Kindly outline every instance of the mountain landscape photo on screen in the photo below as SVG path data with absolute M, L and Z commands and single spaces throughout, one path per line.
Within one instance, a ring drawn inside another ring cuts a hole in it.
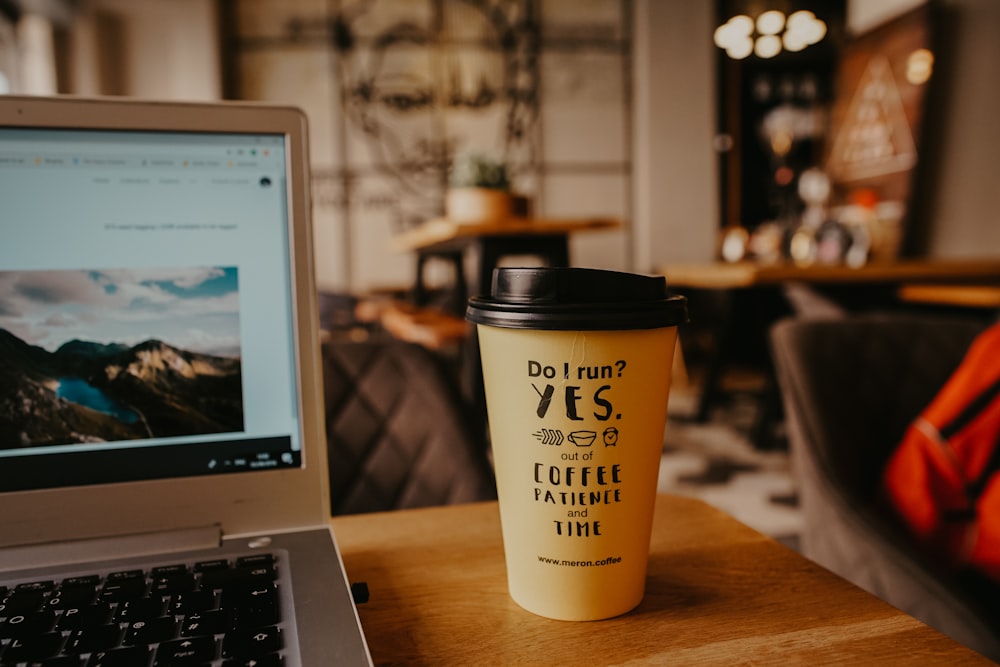
M 235 267 L 181 267 L 177 268 L 64 271 L 0 271 L 0 449 L 79 443 L 88 443 L 244 431 L 244 424 L 237 271 Z

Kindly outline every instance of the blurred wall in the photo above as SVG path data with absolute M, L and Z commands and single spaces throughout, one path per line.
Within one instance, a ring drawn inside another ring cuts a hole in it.
M 473 151 L 505 160 L 515 190 L 531 197 L 536 217 L 560 219 L 606 216 L 623 220 L 621 229 L 573 234 L 570 246 L 571 260 L 576 265 L 625 270 L 635 267 L 634 250 L 650 244 L 634 237 L 634 159 L 633 0 L 407 0 L 361 0 L 330 3 L 323 0 L 234 0 L 232 4 L 234 91 L 241 98 L 301 105 L 310 119 L 318 283 L 325 289 L 357 291 L 406 288 L 413 283 L 415 254 L 393 250 L 393 236 L 442 214 L 450 163 Z M 450 266 L 430 266 L 430 283 L 451 282 Z
M 1000 104 L 1000 3 L 996 0 L 942 0 L 948 27 L 946 53 L 941 54 L 940 66 L 934 75 L 943 77 L 941 92 L 933 102 L 938 107 L 931 112 L 940 119 L 939 131 L 930 156 L 934 166 L 926 204 L 929 223 L 926 242 L 928 254 L 935 257 L 995 257 L 1000 255 L 1000 190 L 997 173 L 1000 156 Z
M 854 35 L 864 32 L 906 11 L 920 5 L 925 4 L 926 0 L 847 0 L 847 29 L 849 34 Z
M 715 259 L 719 223 L 717 157 L 711 145 L 716 129 L 716 104 L 715 47 L 710 37 L 714 29 L 713 3 L 682 0 L 636 0 L 634 28 L 634 202 L 634 243 L 635 269 L 639 271 L 657 271 L 667 263 L 707 261 Z
M 572 260 L 580 265 L 658 273 L 666 263 L 708 261 L 716 256 L 718 221 L 716 155 L 711 147 L 715 129 L 715 48 L 710 39 L 715 21 L 712 3 L 683 0 L 634 0 L 631 4 L 631 73 L 625 92 L 612 87 L 603 97 L 579 97 L 552 102 L 552 80 L 565 89 L 583 90 L 571 69 L 560 76 L 553 65 L 542 69 L 550 78 L 543 82 L 542 121 L 546 137 L 544 153 L 548 159 L 563 149 L 553 149 L 552 130 L 561 126 L 575 130 L 565 137 L 578 146 L 558 163 L 571 164 L 574 158 L 587 170 L 604 157 L 631 159 L 630 203 L 622 207 L 616 202 L 621 195 L 611 179 L 579 182 L 547 172 L 543 190 L 544 214 L 554 216 L 623 215 L 627 234 L 579 234 L 570 239 Z M 626 122 L 632 145 L 625 149 L 604 148 Z M 629 96 L 630 116 L 619 120 L 608 107 L 619 95 Z M 618 0 L 584 3 L 578 8 L 600 15 L 595 6 L 616 7 Z M 543 7 L 573 9 L 572 1 L 543 0 Z M 607 67 L 593 72 L 592 77 L 607 76 Z
M 68 92 L 85 95 L 122 95 L 153 98 L 195 100 L 210 100 L 221 98 L 221 66 L 217 4 L 213 0 L 85 0 L 79 4 L 79 13 L 69 33 L 69 53 L 67 57 Z

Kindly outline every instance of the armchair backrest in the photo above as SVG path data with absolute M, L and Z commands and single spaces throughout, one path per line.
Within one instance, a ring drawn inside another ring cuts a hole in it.
M 818 470 L 847 495 L 866 501 L 876 492 L 884 464 L 910 422 L 927 405 L 960 362 L 973 337 L 986 326 L 977 319 L 954 319 L 927 315 L 883 314 L 851 316 L 833 319 L 785 320 L 775 325 L 771 332 L 772 352 L 789 419 L 794 425 L 793 454 L 810 457 Z
M 478 501 L 496 498 L 495 486 L 487 455 L 485 435 L 478 432 L 468 418 L 470 413 L 442 359 L 419 345 L 390 339 L 361 342 L 326 342 L 322 350 L 330 482 L 331 514 L 336 515 Z

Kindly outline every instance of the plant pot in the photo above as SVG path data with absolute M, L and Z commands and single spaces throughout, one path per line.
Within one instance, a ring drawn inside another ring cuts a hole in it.
M 500 223 L 511 219 L 513 211 L 513 198 L 510 192 L 496 189 L 472 187 L 450 188 L 446 193 L 445 210 L 446 217 L 452 221 L 461 224 L 477 224 Z

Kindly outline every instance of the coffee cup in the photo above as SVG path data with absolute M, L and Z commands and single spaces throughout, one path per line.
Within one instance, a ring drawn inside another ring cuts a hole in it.
M 470 299 L 466 317 L 477 325 L 509 590 L 516 604 L 540 616 L 563 620 L 597 620 L 621 615 L 636 607 L 644 597 L 650 538 L 678 324 L 687 322 L 686 299 L 668 294 L 665 278 L 579 267 L 496 268 L 490 294 Z

